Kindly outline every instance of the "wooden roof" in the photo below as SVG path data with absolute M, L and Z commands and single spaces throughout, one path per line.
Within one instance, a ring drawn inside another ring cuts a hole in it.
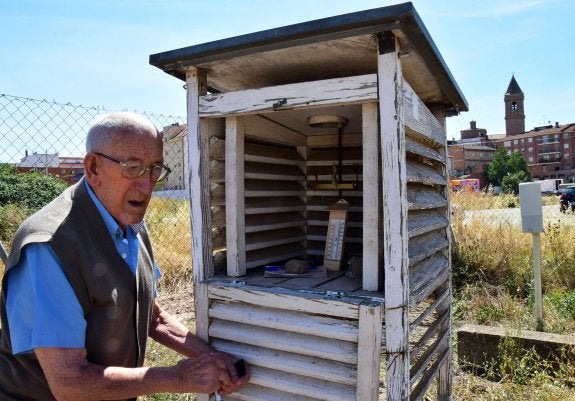
M 341 77 L 377 73 L 377 37 L 373 34 L 391 30 L 399 40 L 403 74 L 423 102 L 427 104 L 442 104 L 449 116 L 468 109 L 468 104 L 412 4 L 404 3 L 396 5 L 356 12 L 262 31 L 154 54 L 150 56 L 150 64 L 184 80 L 186 68 L 191 66 L 208 70 L 208 85 L 211 92 L 224 92 Z

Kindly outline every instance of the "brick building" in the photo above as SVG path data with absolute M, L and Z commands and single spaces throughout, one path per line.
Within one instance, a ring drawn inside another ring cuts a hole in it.
M 83 157 L 64 157 L 60 156 L 56 153 L 51 154 L 47 153 L 41 154 L 35 152 L 29 155 L 26 150 L 25 155 L 16 166 L 18 172 L 26 172 L 33 171 L 52 175 L 65 181 L 70 185 L 79 181 L 84 174 Z
M 525 95 L 513 75 L 504 96 L 506 130 L 505 135 L 488 135 L 485 129 L 477 128 L 475 121 L 471 121 L 470 128 L 461 132 L 461 139 L 456 141 L 450 141 L 448 148 L 448 154 L 451 178 L 479 178 L 483 187 L 485 185 L 487 164 L 492 160 L 497 147 L 504 147 L 510 153 L 517 151 L 522 152 L 534 181 L 552 178 L 560 178 L 567 182 L 575 182 L 575 123 L 561 125 L 557 122 L 553 125 L 537 127 L 529 131 L 525 132 L 525 114 L 524 107 Z
M 479 144 L 457 144 L 448 146 L 448 156 L 450 159 L 450 178 L 478 178 L 482 187 L 486 184 L 487 176 L 487 165 L 493 158 L 496 151 L 495 147 Z
M 534 180 L 539 180 L 551 178 L 561 178 L 566 182 L 575 182 L 575 123 L 561 125 L 555 122 L 555 125 L 537 127 L 530 131 L 520 134 L 508 136 L 500 140 L 496 141 L 497 146 L 506 148 L 510 154 L 510 152 L 518 151 L 522 153 L 525 159 Z
M 505 107 L 506 137 L 494 141 L 497 147 L 505 147 L 509 153 L 517 151 L 522 152 L 534 180 L 539 180 L 553 178 L 561 178 L 566 182 L 575 182 L 575 127 L 573 123 L 561 125 L 557 122 L 553 125 L 540 126 L 525 132 L 524 94 L 513 75 L 504 97 Z
M 461 139 L 457 141 L 450 141 L 448 145 L 449 174 L 451 179 L 460 178 L 476 178 L 480 180 L 481 187 L 485 186 L 487 181 L 487 164 L 493 159 L 496 149 L 495 145 L 492 140 L 488 137 L 486 129 L 478 128 L 475 121 L 471 121 L 469 129 L 460 131 L 461 135 Z
M 504 97 L 506 129 L 506 135 L 513 135 L 520 134 L 525 132 L 524 94 L 513 75 L 510 82 Z

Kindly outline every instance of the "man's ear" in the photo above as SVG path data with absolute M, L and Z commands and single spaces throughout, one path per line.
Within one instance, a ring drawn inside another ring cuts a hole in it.
M 91 187 L 95 187 L 100 183 L 101 175 L 101 170 L 102 166 L 100 160 L 96 155 L 92 153 L 88 153 L 84 159 L 84 164 L 85 176 L 88 183 Z

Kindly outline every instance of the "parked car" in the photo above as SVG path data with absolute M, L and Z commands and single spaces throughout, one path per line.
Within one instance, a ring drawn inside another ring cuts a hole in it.
M 560 189 L 558 194 L 560 197 L 560 211 L 564 213 L 571 208 L 571 212 L 575 212 L 575 185 L 571 186 Z

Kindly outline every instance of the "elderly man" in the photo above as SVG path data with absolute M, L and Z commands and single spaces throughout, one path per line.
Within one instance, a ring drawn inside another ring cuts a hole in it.
M 113 113 L 99 117 L 88 133 L 84 163 L 85 177 L 23 223 L 14 239 L 3 279 L 0 303 L 1 332 L 0 345 L 0 400 L 90 400 L 133 399 L 139 395 L 162 392 L 182 392 L 230 394 L 249 381 L 249 373 L 239 378 L 232 355 L 217 352 L 161 308 L 155 297 L 155 282 L 159 275 L 143 218 L 155 184 L 170 172 L 163 162 L 162 138 L 148 119 L 133 113 Z M 158 342 L 186 356 L 173 367 L 142 367 L 148 335 Z

